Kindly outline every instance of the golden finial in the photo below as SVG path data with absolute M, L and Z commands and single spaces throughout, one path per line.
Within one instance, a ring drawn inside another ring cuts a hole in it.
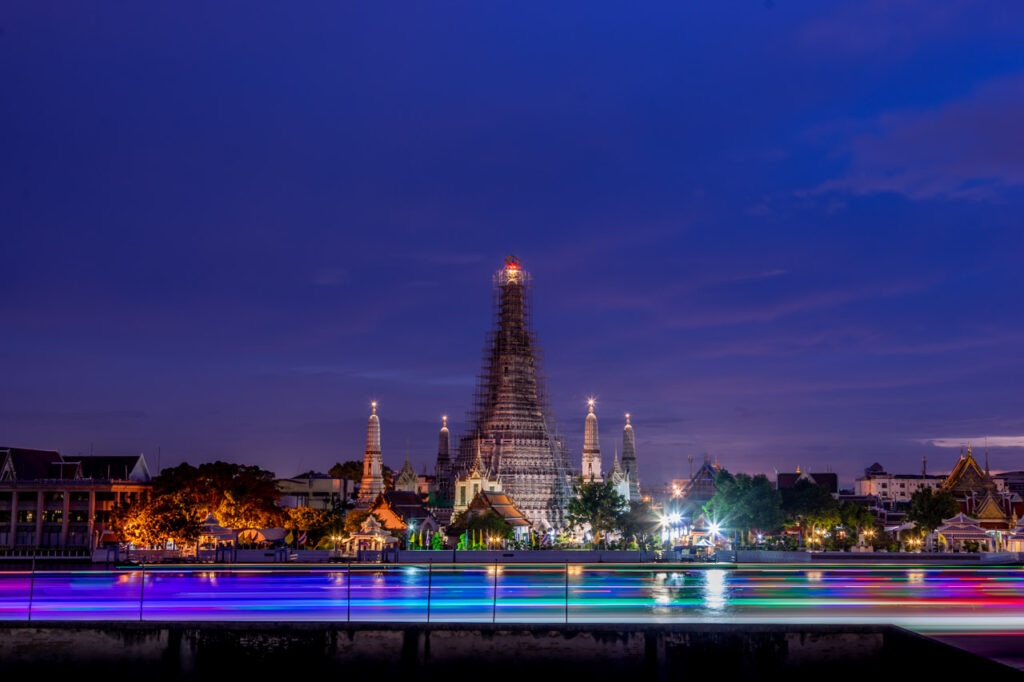
M 594 412 L 595 399 L 591 397 L 592 398 L 588 398 L 587 402 L 589 407 L 589 412 L 592 413 Z
M 372 410 L 372 414 L 376 414 L 377 402 L 378 401 L 372 401 L 371 404 Z
M 447 415 L 443 415 L 442 417 L 443 425 L 444 428 L 447 428 Z
M 630 413 L 625 413 L 626 423 L 626 425 L 630 425 Z

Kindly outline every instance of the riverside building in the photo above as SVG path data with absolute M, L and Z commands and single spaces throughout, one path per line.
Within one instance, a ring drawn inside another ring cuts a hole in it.
M 101 543 L 116 540 L 109 528 L 110 516 L 115 507 L 127 505 L 139 498 L 149 496 L 151 476 L 143 455 L 129 456 L 85 456 L 65 457 L 55 451 L 0 447 L 0 548 L 17 549 L 74 549 L 91 550 Z

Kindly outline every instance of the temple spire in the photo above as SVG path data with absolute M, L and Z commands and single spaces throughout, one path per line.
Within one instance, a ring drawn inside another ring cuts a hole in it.
M 537 339 L 531 324 L 531 278 L 517 257 L 509 256 L 493 278 L 494 294 L 494 326 L 488 336 L 473 408 L 469 416 L 470 427 L 460 442 L 452 471 L 456 482 L 473 467 L 478 446 L 486 445 L 488 469 L 501 483 L 505 492 L 536 530 L 563 527 L 570 490 L 570 471 L 563 446 L 546 416 L 548 412 Z M 484 434 L 488 442 L 481 444 L 472 433 Z
M 417 492 L 418 486 L 418 477 L 411 465 L 407 443 L 407 450 L 405 460 L 402 468 L 395 482 L 395 490 L 407 492 Z
M 377 401 L 372 401 L 371 406 L 372 411 L 367 423 L 366 440 L 366 448 L 364 454 L 363 473 L 357 505 L 365 508 L 370 506 L 376 498 L 384 489 L 382 470 L 381 435 L 379 418 L 376 413 Z
M 450 501 L 454 494 L 454 482 L 452 474 L 452 464 L 450 456 L 450 434 L 447 425 L 447 415 L 442 415 L 442 426 L 439 432 L 437 457 L 435 467 L 435 478 L 432 491 L 437 501 Z
M 476 442 L 476 451 L 474 463 L 471 471 L 481 475 L 485 473 L 482 456 L 481 443 L 481 439 L 478 431 Z
M 443 457 L 446 461 L 449 457 L 450 451 L 450 434 L 447 425 L 447 417 L 445 414 L 442 418 L 442 427 L 439 432 L 438 451 L 438 456 L 440 460 Z
M 624 414 L 626 421 L 623 430 L 622 442 L 623 446 L 622 464 L 622 468 L 629 481 L 629 501 L 638 503 L 641 499 L 636 455 L 635 438 L 634 430 L 631 424 L 631 416 L 628 412 Z
M 599 442 L 597 418 L 594 412 L 595 399 L 591 398 L 587 400 L 589 410 L 585 422 L 585 428 L 581 470 L 584 481 L 593 481 L 598 482 L 603 481 L 601 467 L 601 456 Z

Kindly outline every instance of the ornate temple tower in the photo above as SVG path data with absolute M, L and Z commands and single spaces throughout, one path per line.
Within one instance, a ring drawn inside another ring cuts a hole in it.
M 447 425 L 447 416 L 442 416 L 442 427 L 439 433 L 437 458 L 435 468 L 435 495 L 438 502 L 452 501 L 452 490 L 454 483 L 452 475 L 452 465 L 450 457 L 450 434 Z
M 529 292 L 530 278 L 516 257 L 510 256 L 494 277 L 495 305 L 495 328 L 488 336 L 483 369 L 478 385 L 474 410 L 470 415 L 470 433 L 461 439 L 455 468 L 457 474 L 465 474 L 472 468 L 479 447 L 484 463 L 499 479 L 505 492 L 538 530 L 563 527 L 565 508 L 569 495 L 569 473 L 562 444 L 553 433 L 545 415 L 546 406 L 535 335 L 530 326 Z
M 630 488 L 630 482 L 627 474 L 621 469 L 617 452 L 616 450 L 613 460 L 612 470 L 609 479 L 613 486 L 616 493 L 623 497 L 628 503 L 631 499 Z
M 626 422 L 623 432 L 623 445 L 622 468 L 629 481 L 629 502 L 639 502 L 641 499 L 637 466 L 634 432 L 630 422 L 630 413 L 625 414 Z
M 383 492 L 384 488 L 382 469 L 382 458 L 380 440 L 380 426 L 379 419 L 376 414 L 377 402 L 371 402 L 372 412 L 369 418 L 367 427 L 366 446 L 364 455 L 363 474 L 357 504 L 357 508 L 369 508 L 379 493 Z
M 597 419 L 594 413 L 594 399 L 590 398 L 588 402 L 589 411 L 586 417 L 583 450 L 582 454 L 581 471 L 584 482 L 602 482 L 602 468 Z
M 417 493 L 418 485 L 418 477 L 411 465 L 408 453 L 407 454 L 403 466 L 394 482 L 394 489 L 397 491 Z

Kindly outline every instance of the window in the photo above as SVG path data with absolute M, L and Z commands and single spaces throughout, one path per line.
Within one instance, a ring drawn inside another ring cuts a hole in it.
M 89 500 L 89 491 L 75 491 L 70 493 L 69 502 L 82 502 L 87 503 Z
M 466 486 L 459 486 L 460 498 L 460 505 L 466 505 Z
M 38 493 L 33 491 L 34 492 L 18 492 L 18 495 L 17 499 L 20 507 L 23 503 L 35 505 L 38 500 Z
M 43 510 L 42 519 L 44 523 L 61 523 L 63 520 L 63 510 L 58 509 L 56 510 Z
M 83 510 L 79 510 L 75 511 L 69 511 L 69 523 L 88 523 L 88 512 Z
M 110 491 L 95 492 L 95 498 L 96 502 L 110 502 L 114 501 L 115 497 L 114 493 Z
M 64 491 L 51 491 L 49 492 L 44 492 L 44 502 L 49 503 L 62 503 L 64 500 Z
M 35 510 L 18 510 L 18 523 L 34 523 L 36 519 L 36 514 Z

